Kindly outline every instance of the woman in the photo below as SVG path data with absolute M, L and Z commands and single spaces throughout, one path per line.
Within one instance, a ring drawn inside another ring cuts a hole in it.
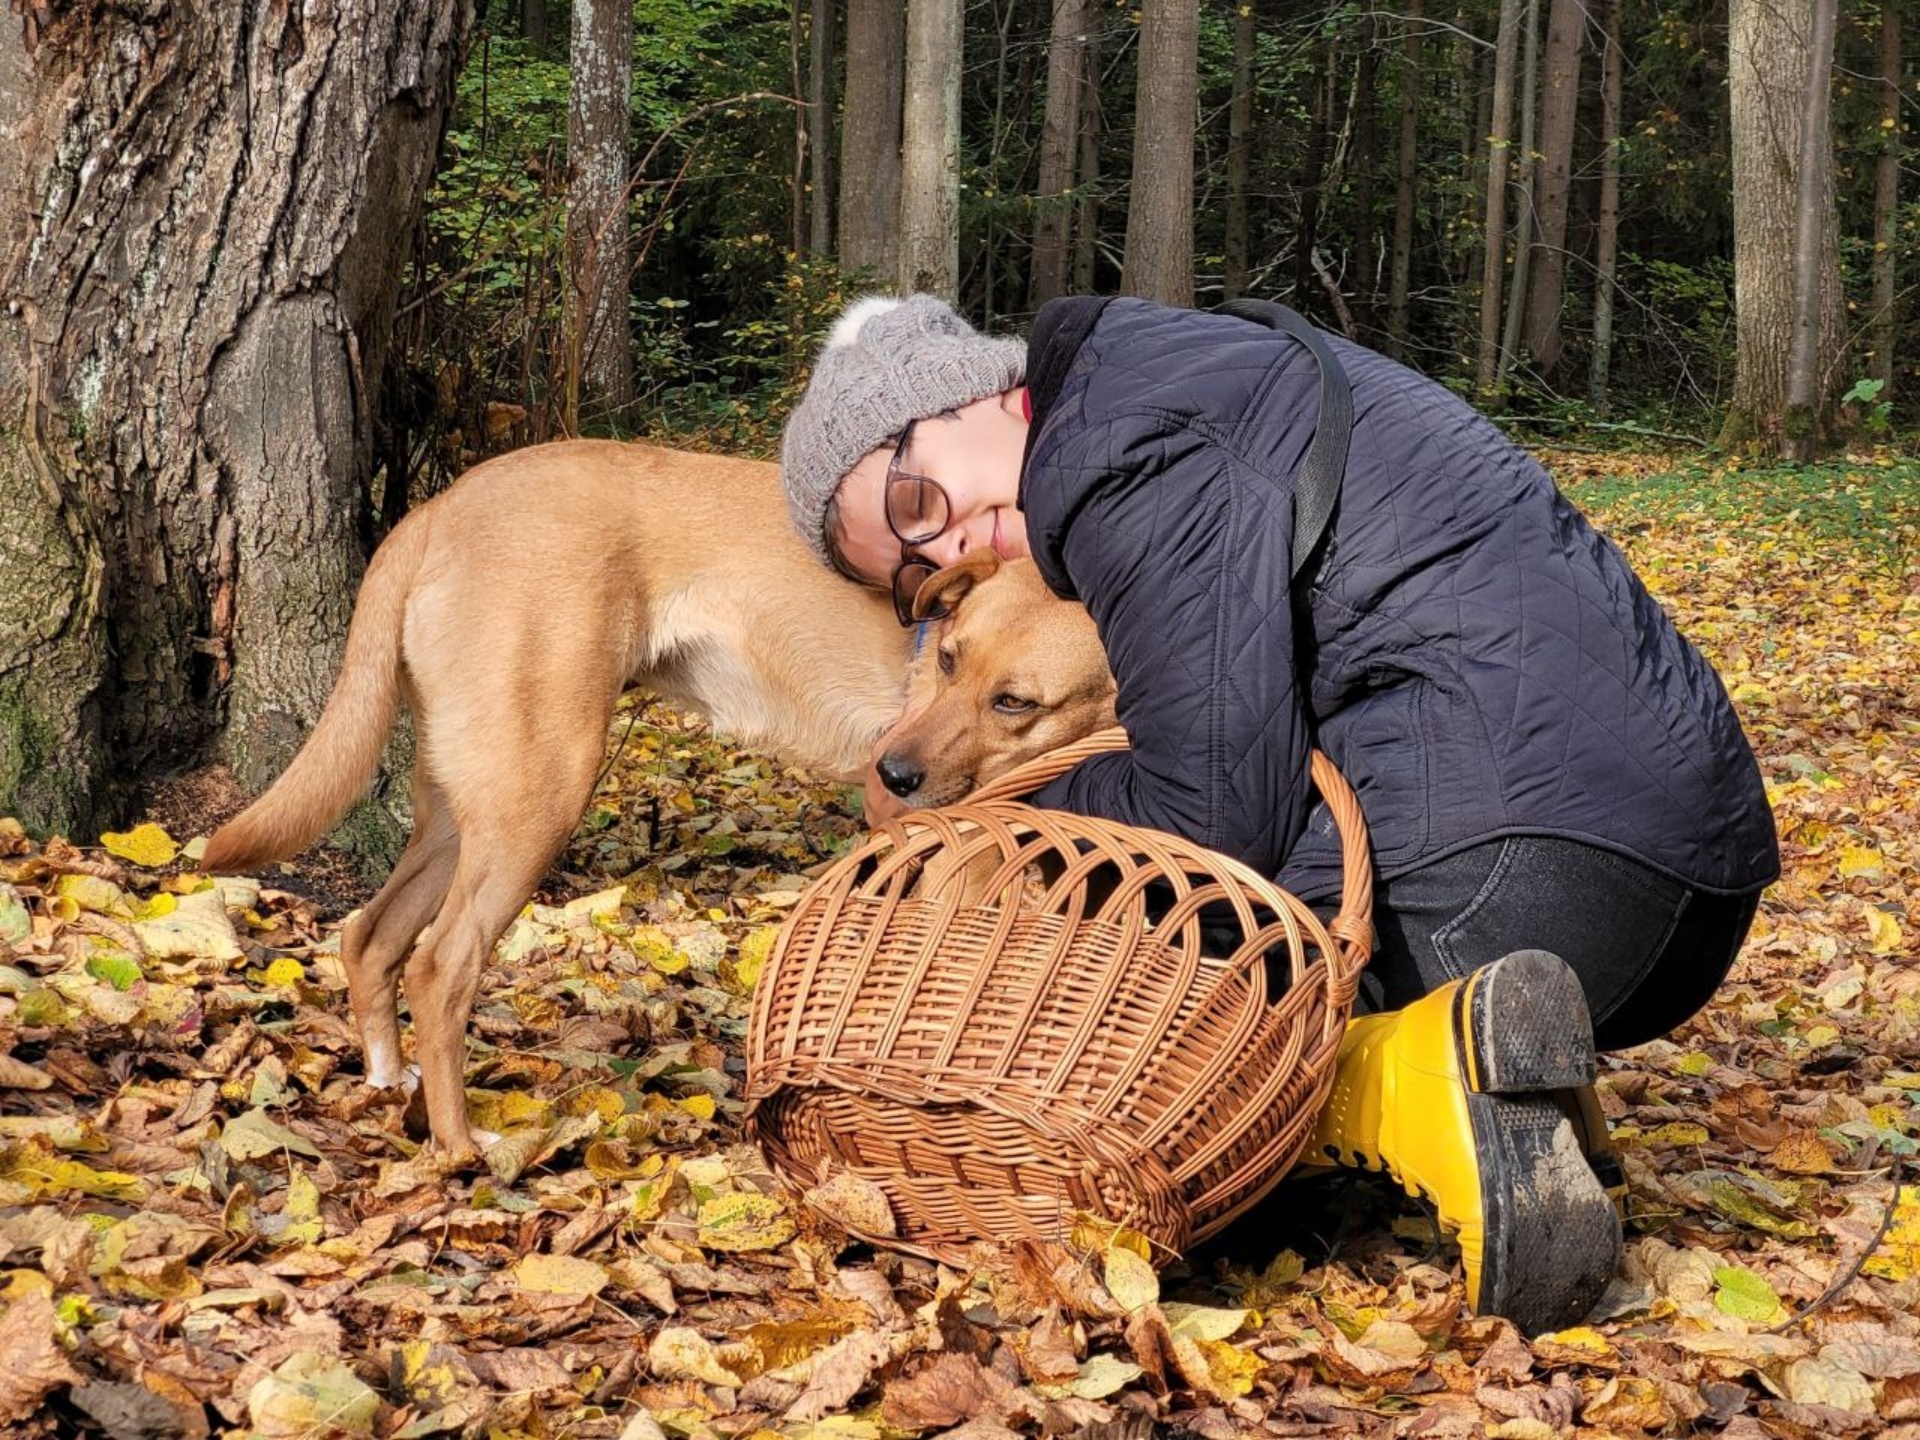
M 1580 1320 L 1618 1264 L 1619 1221 L 1584 1151 L 1605 1153 L 1592 1095 L 1593 1053 L 1661 1036 L 1701 1008 L 1726 975 L 1779 858 L 1756 761 L 1716 674 L 1537 464 L 1445 388 L 1357 345 L 1322 336 L 1351 387 L 1353 421 L 1336 512 L 1305 573 L 1293 579 L 1294 481 L 1316 429 L 1322 369 L 1299 340 L 1247 320 L 1123 299 L 1068 298 L 1041 308 L 1028 344 L 980 336 L 938 299 L 861 300 L 837 323 L 783 440 L 783 474 L 795 526 L 822 559 L 858 582 L 892 589 L 904 622 L 918 581 L 979 545 L 1035 560 L 1050 588 L 1089 607 L 1109 657 L 1131 750 L 1091 759 L 1034 796 L 1034 803 L 1172 831 L 1248 862 L 1311 903 L 1338 890 L 1338 841 L 1307 786 L 1309 746 L 1326 750 L 1359 794 L 1375 851 L 1377 953 L 1366 980 L 1376 1012 L 1352 1022 L 1315 1140 L 1325 1159 L 1380 1170 L 1429 1197 L 1461 1243 L 1470 1304 L 1537 1330 Z

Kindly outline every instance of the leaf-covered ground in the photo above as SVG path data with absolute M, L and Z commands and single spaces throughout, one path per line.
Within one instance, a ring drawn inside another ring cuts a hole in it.
M 1175 1426 L 1197 1434 L 1488 1437 L 1920 1435 L 1920 969 L 1914 964 L 1920 815 L 1920 489 L 1913 466 L 1878 460 L 1756 477 L 1647 459 L 1559 455 L 1556 466 L 1723 671 L 1763 757 L 1786 857 L 1734 979 L 1699 1020 L 1669 1039 L 1608 1060 L 1601 1089 L 1632 1179 L 1629 1263 L 1593 1325 L 1528 1342 L 1503 1323 L 1464 1317 L 1453 1253 L 1376 1181 L 1291 1183 L 1232 1233 L 1155 1278 L 1128 1235 L 1083 1225 L 1068 1244 L 966 1274 L 847 1246 L 829 1216 L 870 1196 L 791 1205 L 738 1138 L 741 1041 L 754 974 L 807 873 L 859 830 L 841 795 L 646 712 L 570 849 L 555 891 L 507 935 L 472 1024 L 468 1091 L 480 1123 L 505 1135 L 484 1175 L 447 1182 L 425 1163 L 400 1111 L 362 1088 L 331 918 L 267 880 L 206 882 L 152 829 L 82 849 L 0 828 L 0 1422 L 5 1434 L 755 1437 L 997 1437 Z

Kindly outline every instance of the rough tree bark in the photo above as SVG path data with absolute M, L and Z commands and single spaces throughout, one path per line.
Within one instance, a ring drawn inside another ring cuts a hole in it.
M 1821 324 L 1829 277 L 1822 264 L 1823 232 L 1833 225 L 1832 149 L 1830 109 L 1837 0 L 1813 0 L 1795 199 L 1793 336 L 1789 354 L 1785 432 L 1787 454 L 1802 464 L 1813 459 L 1826 416 L 1824 375 L 1826 354 L 1821 345 Z
M 1733 173 L 1736 336 L 1736 384 L 1719 440 L 1729 448 L 1753 447 L 1763 453 L 1784 454 L 1789 360 L 1794 331 L 1796 186 L 1800 170 L 1802 115 L 1807 96 L 1808 57 L 1813 41 L 1813 0 L 1732 0 L 1729 15 L 1729 76 Z M 1843 314 L 1838 274 L 1837 214 L 1829 201 L 1824 210 L 1816 263 L 1822 278 L 1816 376 L 1833 376 L 1841 341 Z
M 1406 27 L 1396 163 L 1396 188 L 1393 241 L 1390 268 L 1387 329 L 1388 351 L 1397 359 L 1406 359 L 1410 325 L 1410 287 L 1416 196 L 1416 172 L 1422 64 L 1423 23 L 1422 0 L 1407 0 L 1405 11 Z
M 1098 248 L 1101 201 L 1096 189 L 1101 172 L 1101 142 L 1105 120 L 1100 102 L 1100 57 L 1097 33 L 1090 38 L 1083 63 L 1079 125 L 1080 143 L 1077 183 L 1082 195 L 1077 209 L 1073 247 L 1072 293 L 1092 294 Z
M 1610 365 L 1617 263 L 1624 56 L 1619 43 L 1621 0 L 1607 0 L 1602 13 L 1603 70 L 1599 143 L 1601 170 L 1595 241 L 1595 269 L 1592 347 L 1589 374 L 1589 397 L 1597 412 L 1604 415 L 1610 408 Z
M 134 777 L 203 758 L 214 743 L 250 788 L 282 767 L 329 693 L 361 560 L 354 521 L 368 482 L 372 412 L 404 253 L 441 134 L 471 11 L 368 0 L 354 7 L 150 6 L 0 13 L 0 479 L 0 805 L 37 829 L 86 830 L 118 814 Z
M 900 219 L 903 70 L 905 10 L 899 0 L 848 0 L 839 182 L 839 259 L 847 270 L 868 270 L 890 280 L 897 270 L 897 229 Z
M 1476 368 L 1476 387 L 1484 398 L 1493 394 L 1498 372 L 1503 287 L 1506 263 L 1506 189 L 1511 145 L 1515 62 L 1522 0 L 1502 0 L 1499 15 L 1490 121 L 1488 127 L 1484 222 L 1482 229 L 1482 260 L 1481 309 Z
M 1880 150 L 1876 158 L 1873 221 L 1873 311 L 1871 327 L 1872 360 L 1870 376 L 1883 384 L 1878 400 L 1883 403 L 1893 400 L 1898 311 L 1896 256 L 1896 224 L 1898 213 L 1901 145 L 1899 124 L 1902 65 L 1901 22 L 1897 0 L 1882 0 L 1879 52 Z
M 808 113 L 810 180 L 809 253 L 818 258 L 830 258 L 833 252 L 832 233 L 833 167 L 832 163 L 834 39 L 835 0 L 812 0 L 809 27 Z
M 631 245 L 628 221 L 633 30 L 630 0 L 573 0 L 569 97 L 569 190 L 566 234 L 569 280 L 566 290 L 566 325 L 573 357 L 568 429 L 577 430 L 583 417 L 624 416 L 633 400 L 632 340 L 628 317 Z
M 1525 307 L 1525 342 L 1530 361 L 1543 380 L 1551 380 L 1559 364 L 1563 342 L 1561 320 L 1565 282 L 1565 251 L 1584 33 L 1587 16 L 1586 0 L 1551 0 L 1542 70 L 1539 152 L 1534 198 L 1536 234 Z
M 907 14 L 898 285 L 903 293 L 928 292 L 953 301 L 958 289 L 958 199 L 960 132 L 960 82 L 963 46 L 963 10 L 959 0 L 909 0 Z
M 1073 204 L 1082 77 L 1093 16 L 1091 0 L 1053 0 L 1048 62 L 1027 306 L 1033 311 L 1046 301 L 1068 292 Z
M 1233 299 L 1243 294 L 1249 278 L 1249 189 L 1255 96 L 1256 18 L 1252 0 L 1242 0 L 1236 11 L 1227 157 L 1227 188 L 1224 223 L 1222 288 L 1225 298 Z
M 1142 0 L 1135 135 L 1121 292 L 1175 305 L 1193 304 L 1193 193 L 1194 143 L 1197 120 L 1198 6 L 1191 0 Z

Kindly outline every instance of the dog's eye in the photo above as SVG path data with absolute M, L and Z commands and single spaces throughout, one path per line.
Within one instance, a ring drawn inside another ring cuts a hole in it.
M 953 650 L 943 647 L 938 653 L 938 663 L 939 671 L 942 676 L 950 677 L 955 673 L 957 662 L 956 656 Z
M 1004 691 L 995 697 L 992 703 L 995 710 L 1000 713 L 1010 715 L 1024 714 L 1037 708 L 1036 702 Z

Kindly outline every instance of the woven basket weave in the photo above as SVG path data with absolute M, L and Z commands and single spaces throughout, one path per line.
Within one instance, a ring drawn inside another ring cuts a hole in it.
M 785 1180 L 804 1189 L 841 1170 L 876 1182 L 890 1199 L 898 1232 L 862 1238 L 937 1258 L 956 1259 L 972 1241 L 1061 1236 L 1079 1211 L 1123 1222 L 1176 1251 L 1213 1232 L 1260 1199 L 1301 1153 L 1320 1107 L 1371 938 L 1371 865 L 1355 796 L 1325 756 L 1313 756 L 1313 778 L 1342 835 L 1345 883 L 1339 915 L 1325 926 L 1295 898 L 1236 861 L 1165 834 L 1011 803 L 1090 754 L 1125 745 L 1118 729 L 1033 761 L 955 806 L 890 823 L 826 872 L 791 911 L 757 984 L 748 1042 L 747 1129 Z

